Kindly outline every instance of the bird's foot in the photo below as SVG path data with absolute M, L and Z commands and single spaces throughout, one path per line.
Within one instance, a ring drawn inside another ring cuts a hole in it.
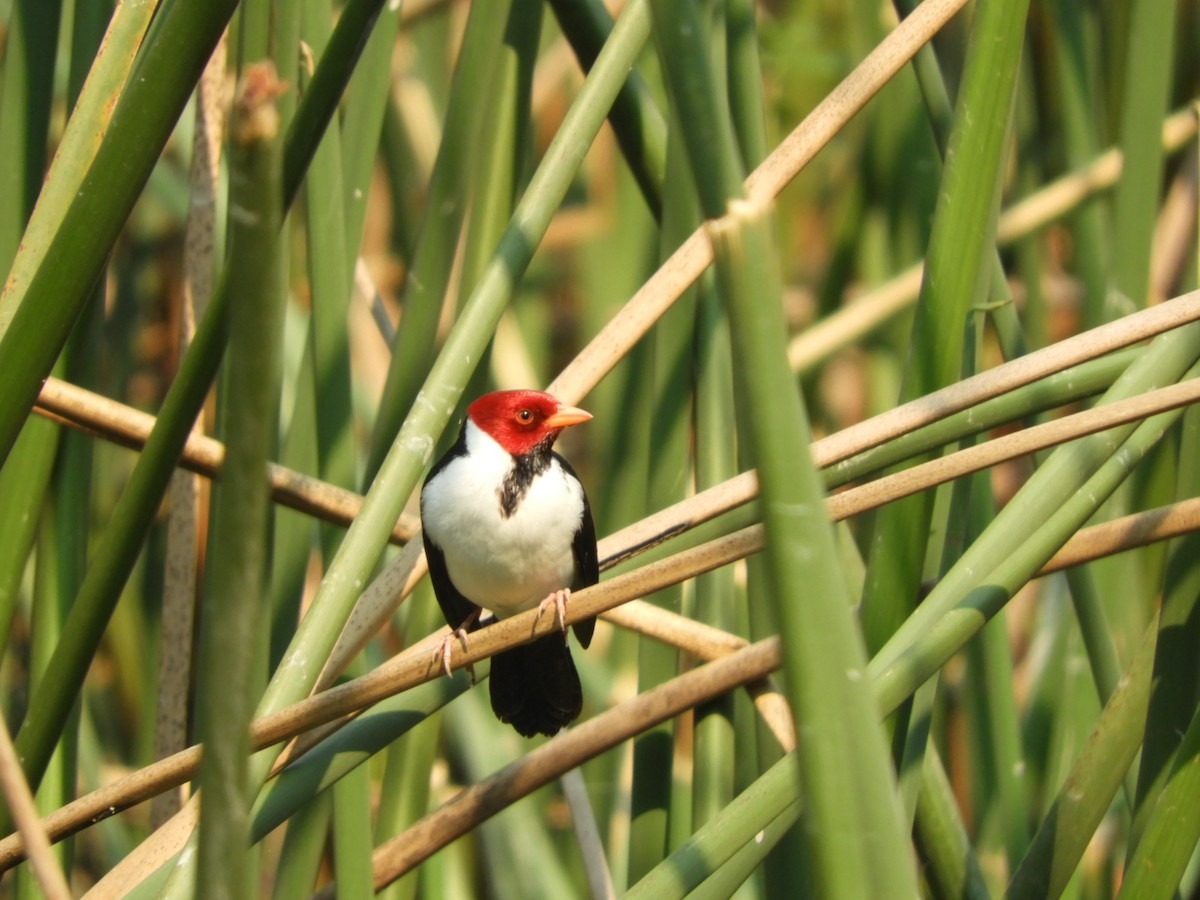
M 540 620 L 541 615 L 551 608 L 555 610 L 557 620 L 560 628 L 565 635 L 567 628 L 565 620 L 566 609 L 571 593 L 569 587 L 553 592 L 539 603 L 537 619 Z
M 467 629 L 465 625 L 453 631 L 442 639 L 435 648 L 433 654 L 434 663 L 440 662 L 442 669 L 449 678 L 452 674 L 450 663 L 454 641 L 457 639 L 464 652 L 467 652 Z M 472 664 L 468 663 L 465 667 L 470 675 L 473 685 L 476 681 L 474 669 Z

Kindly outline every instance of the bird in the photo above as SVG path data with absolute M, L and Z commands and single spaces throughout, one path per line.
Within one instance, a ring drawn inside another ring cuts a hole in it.
M 448 674 L 451 643 L 457 638 L 465 649 L 467 634 L 479 627 L 482 609 L 502 619 L 533 608 L 556 615 L 562 633 L 548 635 L 493 655 L 488 684 L 493 713 L 523 736 L 553 735 L 578 717 L 582 708 L 582 688 L 567 641 L 565 615 L 570 592 L 599 582 L 596 533 L 589 503 L 581 482 L 569 463 L 552 448 L 562 429 L 590 420 L 591 414 L 538 390 L 504 390 L 485 394 L 471 402 L 456 442 L 433 466 L 422 487 L 420 505 L 424 545 L 435 595 L 452 633 L 436 652 Z M 590 645 L 595 617 L 575 623 L 573 629 L 583 649 Z

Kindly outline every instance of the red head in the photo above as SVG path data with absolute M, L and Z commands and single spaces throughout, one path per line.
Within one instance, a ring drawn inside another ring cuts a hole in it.
M 518 455 L 528 452 L 548 438 L 551 442 L 563 428 L 589 420 L 593 416 L 582 409 L 565 405 L 548 393 L 530 390 L 512 390 L 488 393 L 474 400 L 468 408 L 468 417 L 480 428 L 511 454 Z

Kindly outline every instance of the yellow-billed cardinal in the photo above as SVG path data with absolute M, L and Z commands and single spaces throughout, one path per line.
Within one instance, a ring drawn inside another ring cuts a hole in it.
M 565 606 L 571 590 L 598 582 L 597 540 L 588 501 L 576 473 L 551 447 L 563 428 L 589 420 L 592 415 L 537 390 L 490 392 L 471 403 L 458 441 L 433 467 L 421 491 L 421 512 L 425 547 L 434 591 L 447 621 L 465 647 L 465 634 L 477 627 L 482 607 L 501 619 L 532 608 L 556 610 L 563 636 L 552 634 L 495 655 L 491 660 L 490 695 L 494 713 L 524 736 L 555 733 L 578 716 L 582 707 L 582 688 L 566 641 Z M 594 618 L 574 624 L 575 634 L 585 649 L 591 641 Z M 441 651 L 447 670 L 450 646 L 448 638 Z

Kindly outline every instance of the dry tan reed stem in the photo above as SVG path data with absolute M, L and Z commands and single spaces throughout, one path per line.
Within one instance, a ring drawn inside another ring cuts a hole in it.
M 806 130 L 811 131 L 781 149 L 764 166 L 747 184 L 756 197 L 761 193 L 772 196 L 779 188 L 774 186 L 779 178 L 790 179 L 829 138 L 820 139 L 820 135 L 832 127 L 834 133 L 866 100 L 883 83 L 907 60 L 908 55 L 900 59 L 890 55 L 903 51 L 904 41 L 917 41 L 912 46 L 912 51 L 929 37 L 918 39 L 925 29 L 931 34 L 951 15 L 963 5 L 962 0 L 928 0 L 911 16 L 861 65 L 844 85 L 856 84 L 863 93 L 849 99 L 858 105 L 850 109 L 841 105 L 848 101 L 840 88 L 805 121 L 797 131 Z M 336 704 L 357 703 L 359 708 L 367 703 L 393 692 L 398 684 L 393 681 L 385 693 L 377 693 L 381 688 L 380 681 L 389 681 L 403 675 L 402 680 L 417 677 L 416 681 L 400 685 L 400 689 L 430 678 L 428 659 L 418 659 L 412 654 L 407 653 L 366 677 L 343 687 L 355 689 L 351 692 L 339 694 L 340 688 L 334 689 L 257 723 L 254 730 L 258 746 L 287 738 L 319 721 L 327 721 Z M 554 627 L 549 623 L 536 623 L 531 625 L 520 617 L 515 617 L 478 633 L 472 637 L 470 653 L 456 655 L 455 662 L 459 665 L 490 654 L 496 650 L 550 630 Z M 694 274 L 681 286 L 676 285 L 678 280 L 699 263 L 696 274 L 703 269 L 712 253 L 705 244 L 687 251 L 688 244 L 673 258 L 675 269 L 671 270 L 671 261 L 663 268 L 668 270 L 655 288 L 656 293 L 668 285 L 668 290 L 680 290 L 694 279 Z M 625 584 L 622 579 L 632 579 L 629 585 L 639 584 L 639 589 L 652 589 L 645 586 L 655 582 L 647 574 L 647 570 L 655 569 L 658 563 L 617 578 L 612 579 L 592 589 L 591 606 L 585 603 L 587 592 L 578 592 L 571 610 L 571 618 L 580 618 L 593 614 L 593 607 L 599 609 L 603 604 L 601 600 L 610 585 Z M 716 553 L 717 565 L 721 565 L 752 551 L 756 542 L 761 542 L 761 534 L 755 535 L 756 526 L 696 549 Z M 557 387 L 557 393 L 565 399 L 575 399 L 590 390 L 602 373 L 597 370 L 589 371 L 583 363 L 569 370 L 559 377 L 563 386 Z M 628 320 L 616 324 L 616 331 L 625 332 L 632 343 L 657 319 L 657 314 L 640 312 L 636 321 L 643 323 L 633 328 Z M 199 757 L 198 749 L 190 748 L 178 755 L 181 759 L 175 763 L 175 777 L 184 772 L 190 773 Z M 744 485 L 754 480 L 751 472 L 737 478 L 737 487 L 722 486 L 728 493 L 745 498 L 736 502 L 726 499 L 721 503 L 736 505 L 753 495 L 744 493 Z M 351 496 L 344 505 L 332 504 L 327 508 L 336 508 L 341 511 L 334 514 L 335 520 L 348 521 L 353 517 L 353 512 L 347 512 L 357 498 Z M 288 504 L 301 509 L 316 511 L 306 491 L 301 499 Z M 209 460 L 209 475 L 215 472 L 221 462 L 219 452 L 214 457 L 211 446 L 206 449 Z M 4 865 L 11 850 L 8 838 L 0 842 L 0 865 Z M 145 439 L 146 427 L 139 437 L 125 439 L 135 446 Z M 668 304 L 675 298 L 664 299 L 666 294 L 656 294 L 656 302 Z M 699 562 L 699 570 L 712 569 L 711 560 Z M 116 794 L 109 794 L 114 800 L 100 809 L 101 813 L 110 806 L 116 807 Z M 277 495 L 282 503 L 301 494 Z M 591 723 L 585 723 L 567 734 L 582 732 Z M 297 473 L 287 473 L 304 481 L 315 482 Z M 48 405 L 46 409 L 56 415 L 66 415 Z M 668 563 L 693 551 L 687 551 L 662 563 Z M 69 808 L 65 808 L 47 819 L 52 819 Z M 782 175 L 792 165 L 791 174 Z M 694 571 L 679 577 L 689 577 Z M 271 483 L 276 484 L 274 472 Z M 1086 532 L 1081 532 L 1077 537 L 1085 536 Z M 377 677 L 385 669 L 386 675 Z M 150 781 L 145 780 L 143 785 L 148 786 Z M 623 352 L 610 358 L 618 358 Z M 737 551 L 729 550 L 736 545 Z
M 830 514 L 837 519 L 1016 455 L 1021 455 L 1059 441 L 1178 405 L 1194 397 L 1196 379 L 1004 437 L 1007 456 L 989 448 L 992 442 L 830 497 Z M 312 698 L 255 724 L 256 746 L 277 742 L 359 709 L 431 677 L 428 655 L 421 644 L 365 677 Z M 755 526 L 575 594 L 570 615 L 573 620 L 615 608 L 622 602 L 755 552 L 761 545 L 761 530 Z M 198 748 L 190 748 L 46 817 L 47 831 L 56 839 L 111 809 L 123 808 L 189 778 L 199 758 Z M 714 652 L 727 652 L 739 639 L 711 630 L 634 600 L 618 615 L 622 623 L 660 636 L 677 635 L 680 644 L 704 659 Z M 649 536 L 681 532 L 694 514 L 686 512 L 699 501 L 702 508 L 731 508 L 754 494 L 753 473 L 748 473 L 647 519 Z M 1098 332 L 1115 332 L 1114 339 L 1138 340 L 1148 335 L 1147 329 L 1172 327 L 1200 315 L 1200 294 L 1194 293 L 1116 323 L 1079 337 L 1094 351 Z M 1109 536 L 1096 549 L 1105 553 L 1114 551 L 1114 532 L 1143 543 L 1193 528 L 1195 511 L 1188 505 L 1183 512 L 1151 513 L 1103 526 Z M 455 655 L 454 664 L 461 665 L 521 640 L 520 633 L 507 637 L 507 630 L 522 627 L 523 617 L 515 617 L 472 636 L 472 655 Z M 1057 346 L 953 387 L 956 392 L 987 375 L 1003 374 L 999 381 L 1010 386 L 1024 378 L 1041 377 L 1043 354 L 1062 363 Z M 957 401 L 932 395 L 898 418 L 903 424 L 955 410 Z M 1084 529 L 1054 559 L 1082 561 L 1094 529 Z M 610 555 L 619 543 L 647 539 L 641 523 L 607 539 L 602 545 Z M 814 454 L 823 465 L 842 457 L 847 448 L 827 439 L 814 446 Z M 12 836 L 0 841 L 0 868 L 19 859 L 20 841 Z M 977 394 L 965 389 L 965 402 L 969 405 Z M 867 442 L 878 429 L 866 427 Z M 862 439 L 847 443 L 853 449 L 863 445 Z M 1019 376 L 1000 373 L 1014 366 Z M 601 602 L 601 597 L 623 598 Z M 1108 339 L 1097 342 L 1107 348 Z
M 474 825 L 587 760 L 654 725 L 671 718 L 705 700 L 762 677 L 777 668 L 780 662 L 778 638 L 769 638 L 686 673 L 618 705 L 564 732 L 492 775 L 462 791 L 435 811 L 374 851 L 375 890 L 382 888 Z M 328 885 L 317 897 L 336 897 L 335 885 Z
M 139 450 L 143 447 L 155 423 L 156 417 L 50 376 L 43 387 L 35 406 L 35 411 L 74 427 L 89 431 L 116 443 Z M 268 467 L 268 476 L 273 499 L 281 504 L 335 523 L 348 526 L 362 506 L 362 496 L 272 462 Z M 180 462 L 180 466 L 210 478 L 218 478 L 226 449 L 221 442 L 206 436 L 194 435 L 187 440 Z M 419 526 L 409 517 L 403 517 L 391 535 L 393 543 L 402 544 L 408 541 Z
M 831 93 L 827 95 L 747 179 L 745 185 L 750 200 L 764 203 L 775 197 L 847 123 L 878 92 L 947 21 L 965 5 L 965 0 L 925 0 L 878 44 Z M 569 404 L 582 400 L 712 262 L 712 251 L 702 226 L 686 240 L 546 389 Z
M 0 716 L 0 792 L 6 801 L 18 834 L 27 848 L 32 870 L 44 895 L 52 900 L 68 900 L 71 896 L 65 877 L 51 849 L 51 845 L 28 784 L 6 723 Z
M 854 343 L 889 319 L 911 306 L 918 297 L 923 274 L 923 264 L 918 262 L 793 337 L 788 346 L 788 361 L 794 371 L 805 372 L 835 352 Z M 1123 164 L 1122 152 L 1114 148 L 1103 153 L 1086 166 L 1043 187 L 1027 198 L 1014 204 L 1002 213 L 998 221 L 996 241 L 999 246 L 1005 246 L 1042 228 L 1065 215 L 1092 195 L 1112 187 L 1120 176 Z M 1169 153 L 1179 149 L 1197 132 L 1197 117 L 1191 108 L 1174 113 L 1163 122 L 1162 137 L 1164 147 Z
M 745 647 L 742 639 L 632 599 L 736 560 L 762 548 L 762 527 L 755 525 L 576 593 L 568 612 L 568 623 L 604 611 L 616 621 L 670 642 L 703 659 L 719 659 Z M 254 722 L 252 732 L 255 749 L 286 740 L 326 723 L 361 710 L 385 698 L 438 676 L 431 650 L 440 641 L 441 633 L 433 634 L 367 675 Z M 47 833 L 55 842 L 100 819 L 192 778 L 200 759 L 200 747 L 193 746 L 74 801 L 42 820 Z M 1080 530 L 1047 564 L 1040 575 L 1200 528 L 1200 497 Z M 547 618 L 537 622 L 535 610 L 473 633 L 467 654 L 455 647 L 451 664 L 457 668 L 557 627 Z M 831 516 L 839 519 L 886 499 L 868 485 L 830 497 Z M 23 859 L 23 843 L 17 834 L 0 839 L 0 871 Z M 777 710 L 770 720 L 777 735 L 785 732 L 787 709 Z M 898 481 L 893 490 L 922 490 L 936 482 Z M 928 471 L 938 478 L 959 477 L 959 465 Z M 1009 446 L 1017 455 L 1040 448 L 1026 443 Z M 1157 404 L 1142 404 L 1147 415 L 1164 403 L 1161 395 Z M 646 608 L 644 614 L 628 615 L 634 603 Z M 779 701 L 768 695 L 767 704 L 778 706 Z M 1083 425 L 1095 431 L 1096 420 Z M 977 465 L 987 464 L 986 459 L 976 458 Z M 1196 388 L 1200 380 L 1184 383 Z
M 1142 341 L 1200 318 L 1200 291 L 1195 291 L 1068 339 L 969 378 L 814 442 L 811 448 L 814 463 L 822 469 L 950 415 L 1083 362 Z M 758 493 L 757 475 L 751 470 L 642 519 L 600 542 L 600 559 L 610 565 L 623 560 L 644 549 L 752 500 Z
M 205 486 L 197 474 L 176 468 L 168 490 L 168 520 L 164 572 L 154 743 L 154 759 L 161 759 L 187 747 L 189 702 L 201 519 Z M 179 350 L 182 355 L 194 338 L 196 318 L 203 316 L 211 298 L 216 246 L 216 216 L 226 104 L 225 89 L 227 34 L 216 45 L 197 87 L 192 159 L 189 171 L 189 204 L 184 243 L 184 283 L 179 314 Z M 185 799 L 180 791 L 155 796 L 150 815 L 152 831 L 179 811 Z M 202 418 L 193 424 L 193 435 L 203 434 Z

